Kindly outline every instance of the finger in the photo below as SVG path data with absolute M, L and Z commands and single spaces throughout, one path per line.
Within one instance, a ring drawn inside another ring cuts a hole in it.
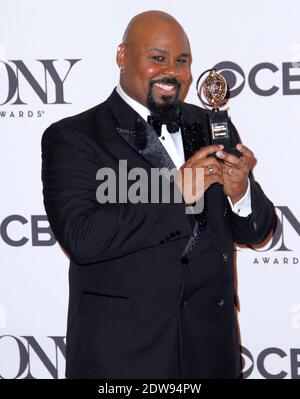
M 236 165 L 233 164 L 226 161 L 223 161 L 225 162 L 221 164 L 222 166 L 222 168 L 223 172 L 224 170 L 226 171 L 231 167 L 235 169 L 236 170 L 243 171 L 247 171 L 249 169 L 247 165 L 241 161 Z
M 232 165 L 223 165 L 222 170 L 223 173 L 226 177 L 235 178 L 239 176 L 237 175 L 239 171 L 235 169 L 236 168 Z
M 236 167 L 238 167 L 241 162 L 240 158 L 236 156 L 225 152 L 225 151 L 220 150 L 216 152 L 216 156 L 220 159 L 221 159 L 232 165 Z
M 248 176 L 249 170 L 246 166 L 246 165 L 243 166 L 238 168 L 234 168 L 236 167 L 232 165 L 225 165 L 225 163 L 222 167 L 222 172 L 224 179 L 228 179 L 228 178 L 232 181 L 239 181 L 242 179 L 243 179 Z
M 209 145 L 211 146 L 206 146 L 197 151 L 195 154 L 194 153 L 190 159 L 190 160 L 194 160 L 206 158 L 207 156 L 216 152 L 223 149 L 225 147 L 222 145 Z
M 187 169 L 192 171 L 192 173 L 196 173 L 196 170 L 201 169 L 203 169 L 205 174 L 209 170 L 218 171 L 222 174 L 221 163 L 213 157 L 208 157 L 210 158 L 206 158 L 192 161 L 192 163 L 189 159 L 185 164 L 181 166 L 180 170 L 185 171 L 183 170 L 188 170 Z
M 193 167 L 206 167 L 210 165 L 215 167 L 221 169 L 221 162 L 219 161 L 214 157 L 207 157 L 207 158 L 195 160 L 191 165 L 193 165 Z
M 240 158 L 242 162 L 248 166 L 249 168 L 253 168 L 255 165 L 257 161 L 252 151 L 247 147 L 242 145 L 243 144 L 239 144 L 235 147 L 243 154 L 241 158 Z
M 223 173 L 221 169 L 211 165 L 208 165 L 208 166 L 204 168 L 204 174 L 205 176 L 218 175 L 222 177 L 223 175 Z
M 249 157 L 253 157 L 254 155 L 252 151 L 247 147 L 246 146 L 241 144 L 242 143 L 240 143 L 236 145 L 236 149 L 242 153 L 244 155 L 242 156 Z
M 222 178 L 223 174 L 222 169 L 219 162 L 217 160 L 215 165 L 213 162 L 206 164 L 208 165 L 200 165 L 192 167 L 185 167 L 184 170 L 184 174 L 186 170 L 190 170 L 191 175 L 194 179 L 197 175 L 198 177 L 198 171 L 202 172 L 203 171 L 204 176 L 217 175 L 221 176 Z
M 195 172 L 196 174 L 196 170 L 201 169 L 203 169 L 204 173 L 205 176 L 212 174 L 218 174 L 222 176 L 222 172 L 221 163 L 214 158 L 212 157 L 211 157 L 203 159 L 197 160 L 193 162 L 188 161 L 186 165 L 183 167 L 181 167 L 181 170 L 185 170 L 188 169 L 192 170 L 193 175 Z

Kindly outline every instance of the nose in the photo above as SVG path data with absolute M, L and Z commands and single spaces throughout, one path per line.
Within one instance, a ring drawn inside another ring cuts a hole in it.
M 165 64 L 164 65 L 163 71 L 166 76 L 177 77 L 179 75 L 178 64 L 175 62 L 169 61 L 171 62 L 169 62 Z

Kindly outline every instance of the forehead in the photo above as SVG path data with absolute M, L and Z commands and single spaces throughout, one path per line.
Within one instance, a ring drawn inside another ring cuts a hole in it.
M 136 32 L 134 43 L 134 47 L 136 51 L 144 51 L 142 52 L 150 51 L 154 49 L 159 49 L 163 50 L 167 52 L 175 52 L 179 54 L 184 53 L 190 53 L 189 43 L 186 35 L 184 31 L 179 27 L 175 25 L 169 24 L 161 24 L 161 25 L 154 27 L 151 29 L 139 29 L 139 32 Z

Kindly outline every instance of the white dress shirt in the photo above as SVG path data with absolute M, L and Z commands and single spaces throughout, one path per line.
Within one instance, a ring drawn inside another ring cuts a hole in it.
M 169 133 L 165 124 L 161 127 L 161 134 L 159 138 L 160 141 L 168 153 L 176 167 L 178 169 L 184 164 L 185 160 L 183 144 L 181 133 L 181 130 L 175 133 Z M 248 186 L 247 190 L 245 194 L 238 202 L 233 205 L 231 199 L 227 197 L 233 212 L 243 217 L 247 216 L 252 212 L 251 205 L 250 184 L 248 179 Z M 130 106 L 146 121 L 148 116 L 150 115 L 150 111 L 144 106 L 138 102 L 127 95 L 122 88 L 120 84 L 117 85 L 116 91 L 125 102 Z

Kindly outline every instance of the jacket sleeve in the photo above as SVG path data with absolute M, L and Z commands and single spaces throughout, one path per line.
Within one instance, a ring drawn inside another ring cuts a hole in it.
M 276 227 L 277 217 L 275 212 L 275 208 L 272 202 L 267 198 L 258 182 L 255 181 L 252 170 L 249 175 L 252 213 L 246 217 L 242 217 L 231 211 L 231 216 L 234 241 L 238 244 L 252 245 L 261 243 L 270 233 Z M 232 122 L 230 120 L 230 127 L 233 137 L 234 145 L 241 142 L 238 132 Z
M 127 203 L 99 203 L 96 198 L 97 183 L 96 174 L 99 168 L 105 166 L 105 155 L 102 160 L 95 148 L 98 144 L 92 139 L 81 133 L 57 123 L 51 126 L 44 132 L 42 140 L 42 177 L 44 204 L 50 225 L 56 238 L 60 244 L 74 262 L 81 265 L 86 265 L 125 255 L 145 248 L 157 245 L 171 233 L 176 231 L 182 236 L 190 234 L 190 227 L 184 213 L 184 205 L 180 203 L 137 204 Z
M 231 211 L 231 216 L 234 241 L 238 244 L 252 245 L 261 243 L 269 235 L 271 231 L 275 229 L 277 218 L 273 204 L 265 195 L 259 184 L 254 181 L 252 177 L 249 177 L 250 183 L 251 202 L 252 212 L 248 217 L 241 217 Z

